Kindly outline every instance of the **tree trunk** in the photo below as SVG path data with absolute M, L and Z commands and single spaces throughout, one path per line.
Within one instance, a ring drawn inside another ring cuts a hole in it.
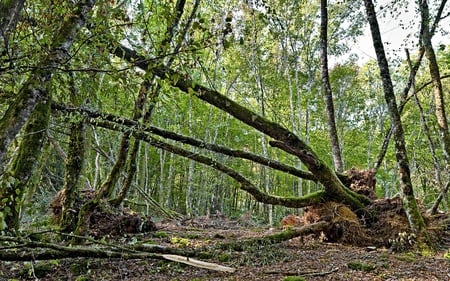
M 399 106 L 399 113 L 401 114 L 405 105 L 407 100 L 407 96 L 411 88 L 413 82 L 421 64 L 421 62 L 425 52 L 424 46 L 420 46 L 418 53 L 417 58 L 412 68 L 410 68 L 410 74 L 407 85 L 405 87 L 402 94 Z M 383 142 L 382 148 L 377 158 L 377 161 L 373 169 L 375 173 L 376 173 L 384 159 L 392 134 L 392 124 L 391 127 L 388 131 Z M 430 32 L 430 36 L 434 36 L 433 35 L 441 19 L 444 8 L 447 0 L 443 0 L 441 3 L 436 15 Z
M 63 202 L 60 225 L 61 231 L 68 233 L 72 232 L 76 228 L 77 218 L 75 208 L 76 200 L 79 200 L 78 185 L 80 176 L 83 170 L 85 159 L 86 135 L 85 120 L 80 120 L 71 123 L 70 133 L 70 137 L 66 162 L 66 168 L 65 172 L 63 192 L 65 192 L 65 199 Z
M 39 102 L 36 106 L 25 127 L 23 140 L 20 142 L 18 152 L 13 161 L 10 167 L 1 178 L 0 199 L 0 213 L 3 213 L 3 217 L 7 231 L 15 232 L 19 229 L 20 223 L 20 215 L 24 196 L 27 191 L 26 187 L 30 179 L 34 172 L 40 157 L 42 148 L 45 138 L 50 116 L 50 102 Z M 0 221 L 0 226 L 3 224 Z
M 0 55 L 4 55 L 9 54 L 9 34 L 15 29 L 18 22 L 20 18 L 21 12 L 24 6 L 25 0 L 18 0 L 12 1 L 1 1 L 0 4 Z
M 378 64 L 382 81 L 385 98 L 391 118 L 393 134 L 395 142 L 395 146 L 402 197 L 404 208 L 412 231 L 419 232 L 424 229 L 425 225 L 423 218 L 419 211 L 416 200 L 414 196 L 413 188 L 410 176 L 410 172 L 406 149 L 403 129 L 395 97 L 394 90 L 389 71 L 388 61 L 385 54 L 374 6 L 372 0 L 364 0 L 366 12 L 370 27 Z
M 435 53 L 432 44 L 431 38 L 432 36 L 429 24 L 430 18 L 427 0 L 421 0 L 420 7 L 422 21 L 421 32 L 421 44 L 423 45 L 428 62 L 430 75 L 433 82 L 435 111 L 435 114 L 439 129 L 444 155 L 444 159 L 446 167 L 448 166 L 450 158 L 450 136 L 448 124 L 445 109 L 444 95 L 441 81 L 440 72 Z M 436 201 L 430 210 L 432 214 L 436 213 L 438 207 L 448 188 L 441 187 L 441 192 L 442 196 L 438 196 Z
M 70 55 L 69 51 L 74 41 L 78 31 L 85 23 L 88 13 L 93 6 L 95 1 L 86 0 L 84 1 L 79 1 L 71 15 L 64 18 L 62 25 L 54 39 L 47 55 L 37 64 L 38 68 L 34 71 L 19 92 L 15 101 L 9 107 L 0 121 L 0 165 L 3 164 L 5 155 L 9 148 L 10 144 L 27 121 L 35 106 L 42 101 L 48 102 L 50 98 L 48 91 L 50 81 L 56 68 L 62 63 L 70 59 Z
M 328 127 L 329 131 L 334 164 L 335 170 L 338 172 L 342 172 L 344 168 L 343 161 L 341 155 L 341 150 L 336 126 L 335 117 L 335 113 L 332 92 L 329 79 L 328 66 L 328 54 L 327 50 L 328 46 L 327 34 L 328 24 L 328 19 L 327 0 L 321 0 L 321 20 L 320 31 L 321 63 L 322 89 L 325 98 L 327 115 L 328 121 Z

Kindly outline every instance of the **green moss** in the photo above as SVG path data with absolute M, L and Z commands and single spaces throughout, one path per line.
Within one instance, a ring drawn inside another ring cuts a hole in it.
M 177 237 L 172 237 L 171 242 L 173 244 L 176 246 L 181 247 L 185 247 L 190 245 L 191 243 L 190 239 Z
M 411 262 L 415 262 L 416 260 L 415 254 L 411 252 L 404 252 L 406 253 L 402 253 L 402 254 L 397 256 L 397 259 L 402 261 Z
M 79 262 L 73 263 L 71 264 L 69 268 L 71 272 L 75 275 L 79 275 L 87 272 L 88 269 L 90 264 L 88 260 L 80 260 Z
M 376 266 L 372 264 L 359 262 L 349 262 L 347 265 L 349 269 L 360 271 L 362 271 L 367 272 L 372 271 L 376 269 Z
M 163 231 L 156 231 L 158 232 L 154 232 L 153 235 L 156 238 L 168 238 L 169 236 L 167 232 Z
M 288 276 L 282 279 L 284 281 L 303 281 L 307 280 L 303 277 L 299 276 Z
M 75 280 L 76 281 L 87 281 L 90 279 L 87 277 L 82 275 L 82 276 L 77 277 Z
M 218 259 L 220 260 L 218 261 L 225 262 L 226 262 L 230 260 L 230 255 L 225 253 L 221 253 L 223 254 L 219 255 Z
M 212 256 L 213 255 L 209 252 L 201 252 L 197 254 L 197 257 L 200 259 L 210 259 Z
M 195 239 L 200 238 L 200 235 L 195 233 L 190 233 L 192 234 L 188 234 L 187 233 L 186 238 L 191 239 Z

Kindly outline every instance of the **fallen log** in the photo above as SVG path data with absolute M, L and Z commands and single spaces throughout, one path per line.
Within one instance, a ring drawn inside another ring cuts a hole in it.
M 8 236 L 0 236 L 0 241 L 11 243 L 12 244 L 0 248 L 0 260 L 5 261 L 21 261 L 44 260 L 48 260 L 68 258 L 109 258 L 132 259 L 162 259 L 175 262 L 183 263 L 188 265 L 216 271 L 227 272 L 235 272 L 234 268 L 224 266 L 214 263 L 206 262 L 190 258 L 185 256 L 172 254 L 162 254 L 145 252 L 122 246 L 118 247 L 100 247 L 91 245 L 89 246 L 68 246 L 45 242 L 31 240 Z M 146 248 L 169 253 L 181 252 L 175 249 L 169 250 L 168 248 L 156 247 Z

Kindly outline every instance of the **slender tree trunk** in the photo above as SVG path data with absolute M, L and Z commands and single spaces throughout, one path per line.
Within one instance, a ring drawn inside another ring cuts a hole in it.
M 54 38 L 51 46 L 47 55 L 37 64 L 38 68 L 30 75 L 30 77 L 21 89 L 18 94 L 15 102 L 10 105 L 0 122 L 0 165 L 3 164 L 5 155 L 12 141 L 26 122 L 37 104 L 43 101 L 49 102 L 50 96 L 48 92 L 49 84 L 56 68 L 61 63 L 67 61 L 70 55 L 69 51 L 74 41 L 78 31 L 85 23 L 87 19 L 87 15 L 93 6 L 95 1 L 91 0 L 84 0 L 78 2 L 70 16 L 65 17 L 61 27 Z
M 165 168 L 166 164 L 167 152 L 162 150 L 161 150 L 159 154 L 159 163 L 160 167 L 158 183 L 158 189 L 157 196 L 158 202 L 161 206 L 163 204 L 164 192 L 166 180 L 165 182 L 165 173 L 166 169 Z
M 83 170 L 85 160 L 86 134 L 85 136 L 86 130 L 85 120 L 80 120 L 71 123 L 70 133 L 70 137 L 66 162 L 66 168 L 63 189 L 66 195 L 63 203 L 60 226 L 62 231 L 67 233 L 71 232 L 75 229 L 77 221 L 77 214 L 74 207 L 76 202 L 79 198 L 78 185 L 80 176 Z
M 344 167 L 341 154 L 341 150 L 336 126 L 334 105 L 332 92 L 329 79 L 328 66 L 328 54 L 327 50 L 328 46 L 327 34 L 328 24 L 328 19 L 327 0 L 321 0 L 321 20 L 320 31 L 321 61 L 322 90 L 323 91 L 326 103 L 326 107 L 328 122 L 328 127 L 329 131 L 334 164 L 336 171 L 341 172 L 343 171 Z
M 445 111 L 445 106 L 442 83 L 441 84 L 440 72 L 435 53 L 432 45 L 431 38 L 428 21 L 429 21 L 429 13 L 428 9 L 427 0 L 422 0 L 420 5 L 422 18 L 422 32 L 421 41 L 423 45 L 425 50 L 425 54 L 428 60 L 430 73 L 433 83 L 434 94 L 435 108 L 435 113 L 437 120 L 441 137 L 443 148 L 447 162 L 449 158 L 450 152 L 450 135 L 448 129 L 448 124 Z
M 19 229 L 20 215 L 24 196 L 27 192 L 27 187 L 29 180 L 33 174 L 40 157 L 42 148 L 44 143 L 50 115 L 50 102 L 39 102 L 36 106 L 27 123 L 24 130 L 24 136 L 19 145 L 18 153 L 15 156 L 9 169 L 2 176 L 0 190 L 0 213 L 3 213 L 3 218 L 8 231 L 14 232 Z M 0 220 L 0 226 L 2 225 Z
M 442 145 L 444 153 L 444 157 L 446 168 L 449 164 L 450 156 L 450 136 L 448 124 L 445 109 L 444 95 L 441 81 L 440 72 L 435 53 L 433 48 L 431 39 L 432 35 L 429 24 L 430 18 L 427 0 L 421 0 L 420 7 L 422 21 L 421 32 L 421 44 L 423 45 L 428 62 L 430 75 L 433 82 L 434 95 L 435 113 L 440 133 Z M 432 214 L 436 213 L 438 205 L 449 188 L 441 187 L 442 196 L 438 196 L 436 202 L 429 211 Z M 444 4 L 446 1 L 442 1 Z
M 385 98 L 391 118 L 393 134 L 395 142 L 395 146 L 399 177 L 402 194 L 403 205 L 409 221 L 410 227 L 412 231 L 419 232 L 424 229 L 425 225 L 423 218 L 419 211 L 416 200 L 414 196 L 413 188 L 411 180 L 403 129 L 400 116 L 395 97 L 394 90 L 389 71 L 388 61 L 385 54 L 374 6 L 372 0 L 364 0 L 366 12 L 370 27 L 378 64 L 382 81 Z
M 185 201 L 186 215 L 191 216 L 193 212 L 193 204 L 192 202 L 195 197 L 193 195 L 194 186 L 195 166 L 195 161 L 189 159 L 188 163 L 189 163 L 188 167 L 187 178 L 186 186 Z M 189 105 L 188 116 L 187 125 L 188 127 L 189 135 L 193 135 L 192 126 L 192 100 L 193 99 L 189 98 Z
M 97 188 L 98 185 L 100 180 L 101 174 L 101 168 L 102 170 L 100 163 L 100 153 L 96 150 L 95 149 L 94 168 L 93 181 L 91 185 L 91 188 Z M 99 139 L 99 138 L 96 132 L 94 130 L 93 133 L 95 144 L 98 148 L 100 146 Z
M 166 207 L 170 208 L 173 202 L 172 197 L 172 195 L 174 187 L 174 154 L 170 154 L 169 166 L 168 171 L 167 184 L 167 188 L 166 197 L 164 202 Z
M 9 36 L 11 32 L 15 30 L 18 21 L 20 20 L 21 12 L 24 6 L 25 0 L 10 0 L 8 1 L 0 1 L 0 54 L 4 55 L 9 53 Z

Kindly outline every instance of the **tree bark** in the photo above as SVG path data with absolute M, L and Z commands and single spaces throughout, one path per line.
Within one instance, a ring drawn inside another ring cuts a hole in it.
M 25 0 L 17 0 L 13 1 L 11 0 L 9 1 L 1 1 L 0 4 L 0 55 L 6 55 L 9 51 L 8 52 L 9 46 L 9 36 L 12 31 L 15 30 L 18 21 L 20 20 L 21 12 L 24 6 Z
M 367 18 L 370 26 L 374 48 L 376 53 L 380 74 L 382 79 L 383 89 L 390 116 L 391 118 L 393 134 L 395 142 L 395 146 L 402 197 L 404 208 L 412 231 L 419 232 L 424 229 L 425 225 L 423 218 L 419 211 L 416 200 L 414 196 L 413 188 L 410 176 L 410 172 L 402 124 L 399 112 L 397 105 L 392 82 L 389 71 L 389 65 L 385 53 L 373 2 L 370 0 L 364 0 Z
M 322 91 L 325 98 L 327 115 L 328 125 L 329 132 L 333 157 L 334 166 L 336 171 L 343 172 L 344 166 L 341 154 L 341 150 L 337 131 L 335 119 L 335 114 L 333 98 L 331 87 L 329 79 L 328 64 L 328 42 L 327 38 L 328 34 L 328 17 L 327 0 L 321 0 L 321 18 L 320 31 L 321 65 L 322 87 Z
M 19 229 L 20 223 L 20 217 L 23 198 L 27 191 L 26 187 L 30 179 L 34 172 L 40 157 L 42 148 L 44 143 L 49 120 L 51 107 L 49 102 L 40 102 L 35 108 L 25 127 L 23 140 L 19 144 L 18 152 L 13 161 L 10 167 L 1 178 L 0 199 L 0 213 L 3 213 L 6 230 L 10 232 L 15 232 Z
M 38 66 L 24 85 L 19 92 L 16 99 L 9 107 L 0 121 L 0 165 L 4 164 L 4 158 L 12 141 L 26 122 L 37 104 L 44 100 L 51 100 L 48 91 L 50 81 L 57 66 L 66 61 L 70 56 L 69 51 L 81 26 L 85 24 L 88 13 L 94 5 L 95 0 L 81 0 L 74 8 L 74 12 L 65 17 L 60 29 L 54 39 L 49 52 L 37 65 Z
M 431 39 L 432 35 L 429 24 L 430 18 L 427 0 L 422 0 L 420 4 L 421 17 L 422 21 L 421 26 L 421 45 L 424 47 L 426 58 L 427 56 L 430 75 L 433 82 L 434 95 L 435 113 L 436 118 L 439 129 L 444 155 L 445 166 L 448 167 L 450 160 L 450 136 L 448 124 L 445 110 L 445 106 L 443 88 L 440 75 L 440 71 L 435 53 L 433 48 Z M 448 188 L 441 186 L 441 191 L 442 195 L 438 196 L 435 202 L 429 212 L 432 214 L 436 213 L 438 207 Z M 444 3 L 447 1 L 441 1 Z
M 82 116 L 82 119 L 71 123 L 70 133 L 70 137 L 66 162 L 66 166 L 63 191 L 65 192 L 65 198 L 62 209 L 60 227 L 62 232 L 70 233 L 75 229 L 77 221 L 76 212 L 74 206 L 77 200 L 79 199 L 78 186 L 80 176 L 83 170 L 85 159 L 86 134 L 85 121 Z

